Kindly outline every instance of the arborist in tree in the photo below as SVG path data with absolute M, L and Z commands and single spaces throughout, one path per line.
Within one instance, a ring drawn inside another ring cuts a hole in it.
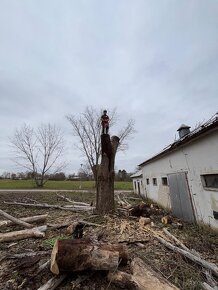
M 107 110 L 105 110 L 104 109 L 103 114 L 101 117 L 102 133 L 103 134 L 108 134 L 109 126 L 109 118 L 107 114 Z

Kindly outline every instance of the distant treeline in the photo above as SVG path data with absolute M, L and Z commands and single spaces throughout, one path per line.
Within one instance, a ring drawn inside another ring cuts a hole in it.
M 57 181 L 72 180 L 79 180 L 77 181 L 83 180 L 85 181 L 94 180 L 93 174 L 89 173 L 91 172 L 87 173 L 83 171 L 79 171 L 78 174 L 72 173 L 74 174 L 68 174 L 68 175 L 63 172 L 59 172 L 52 174 L 47 174 L 44 179 Z M 33 173 L 31 172 L 20 172 L 16 173 L 4 172 L 0 177 L 0 179 L 22 180 L 28 180 L 33 179 Z M 119 170 L 115 172 L 115 181 L 131 181 L 130 175 L 131 177 L 132 173 L 127 173 L 126 170 Z M 40 178 L 40 174 L 38 177 Z

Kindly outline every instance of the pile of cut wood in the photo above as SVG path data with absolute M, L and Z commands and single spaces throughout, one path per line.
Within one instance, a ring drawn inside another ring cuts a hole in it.
M 108 290 L 112 283 L 123 289 L 137 289 L 142 290 L 155 289 L 160 290 L 169 289 L 178 289 L 160 274 L 155 271 L 136 255 L 132 255 L 128 246 L 133 243 L 138 247 L 143 248 L 150 239 L 154 239 L 169 249 L 199 265 L 207 272 L 207 282 L 202 283 L 202 289 L 217 289 L 216 282 L 212 276 L 218 277 L 218 267 L 214 264 L 203 259 L 200 254 L 195 251 L 190 249 L 182 242 L 168 231 L 166 227 L 161 229 L 152 225 L 151 220 L 152 215 L 160 216 L 170 222 L 163 222 L 165 225 L 171 223 L 170 216 L 163 216 L 163 210 L 155 205 L 149 205 L 142 203 L 133 207 L 125 199 L 125 203 L 129 213 L 136 216 L 134 219 L 124 216 L 124 218 L 113 216 L 104 216 L 105 224 L 101 225 L 79 219 L 61 224 L 46 224 L 47 214 L 19 219 L 8 214 L 4 211 L 0 209 L 0 215 L 4 216 L 7 220 L 1 221 L 0 226 L 10 226 L 16 224 L 25 228 L 23 230 L 0 233 L 0 242 L 15 241 L 28 238 L 43 238 L 46 231 L 56 229 L 67 227 L 67 234 L 71 236 L 66 240 L 57 239 L 53 247 L 51 258 L 41 265 L 34 268 L 35 276 L 49 267 L 53 277 L 37 290 L 49 290 L 57 288 L 69 275 L 69 273 L 77 273 L 78 278 L 72 282 L 72 289 L 75 289 L 83 280 L 88 279 L 97 271 L 104 271 L 107 273 L 108 285 Z M 47 255 L 49 252 L 42 252 L 15 254 L 13 258 L 22 257 L 22 267 L 26 267 L 37 264 L 41 255 Z M 66 197 L 59 195 L 60 198 L 72 203 L 72 207 L 68 206 L 52 206 L 58 209 L 80 208 L 84 207 L 85 211 L 92 211 L 93 207 L 86 203 L 75 203 Z M 96 230 L 87 231 L 83 238 L 83 231 L 84 225 L 91 227 L 95 227 Z M 18 288 L 25 289 L 26 279 L 22 283 Z M 42 226 L 34 226 L 33 223 L 42 223 Z M 103 237 L 105 232 L 109 233 L 109 236 Z M 38 203 L 33 203 L 34 206 L 38 206 Z

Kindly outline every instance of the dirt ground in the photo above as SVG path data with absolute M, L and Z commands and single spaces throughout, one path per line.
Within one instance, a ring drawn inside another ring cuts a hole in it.
M 207 280 L 202 268 L 177 253 L 167 249 L 155 239 L 155 237 L 148 231 L 144 231 L 139 224 L 138 218 L 131 218 L 118 212 L 112 215 L 102 217 L 86 213 L 74 213 L 67 211 L 56 209 L 45 209 L 4 204 L 4 201 L 31 202 L 30 199 L 34 199 L 40 203 L 44 203 L 64 205 L 69 204 L 61 199 L 54 193 L 36 193 L 32 192 L 26 193 L 5 193 L 0 193 L 0 208 L 10 214 L 17 217 L 24 217 L 48 213 L 47 223 L 52 224 L 60 224 L 81 219 L 100 224 L 104 227 L 93 227 L 89 226 L 84 229 L 84 236 L 90 236 L 95 237 L 100 233 L 104 242 L 120 242 L 126 244 L 128 248 L 130 259 L 136 256 L 141 258 L 154 270 L 162 275 L 172 283 L 181 289 L 187 290 L 192 289 L 202 289 L 201 283 Z M 36 275 L 38 267 L 49 260 L 52 247 L 56 238 L 72 238 L 66 232 L 66 228 L 51 230 L 47 230 L 45 238 L 35 239 L 27 239 L 14 242 L 0 243 L 0 289 L 6 290 L 21 289 L 37 289 L 48 281 L 53 275 L 48 268 Z M 196 226 L 188 223 L 183 223 L 183 229 L 179 229 L 171 225 L 167 225 L 168 230 L 185 244 L 188 248 L 193 249 L 200 253 L 202 258 L 214 263 L 218 264 L 218 234 L 210 229 Z M 69 289 L 81 289 L 88 290 L 121 289 L 108 281 L 106 273 L 102 272 L 90 273 L 88 278 L 75 287 L 74 282 L 78 277 L 79 274 L 70 274 L 56 289 L 68 290 Z M 94 193 L 63 193 L 74 201 L 81 201 L 90 203 L 95 201 L 95 197 Z M 36 259 L 31 265 L 21 258 L 13 258 L 13 254 L 27 253 L 38 252 Z M 153 230 L 161 230 L 163 226 L 160 215 L 154 215 L 150 217 L 154 223 Z M 0 232 L 4 232 L 21 229 L 21 226 L 12 226 L 8 227 L 1 227 Z M 137 245 L 136 241 L 140 241 L 145 246 L 142 248 Z M 128 271 L 129 265 L 120 270 Z M 134 201 L 128 199 L 129 202 L 139 202 L 139 200 Z M 126 194 L 126 198 L 131 197 L 131 194 Z M 5 218 L 0 217 L 1 221 Z

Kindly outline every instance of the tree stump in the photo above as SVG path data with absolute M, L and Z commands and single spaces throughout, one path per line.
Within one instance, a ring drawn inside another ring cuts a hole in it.
M 101 134 L 101 140 L 102 156 L 100 168 L 98 175 L 97 186 L 96 206 L 96 210 L 98 214 L 104 214 L 112 212 L 114 209 L 114 178 L 115 174 L 114 171 L 115 157 L 119 143 L 119 139 L 117 136 L 113 136 L 110 140 L 110 134 Z

